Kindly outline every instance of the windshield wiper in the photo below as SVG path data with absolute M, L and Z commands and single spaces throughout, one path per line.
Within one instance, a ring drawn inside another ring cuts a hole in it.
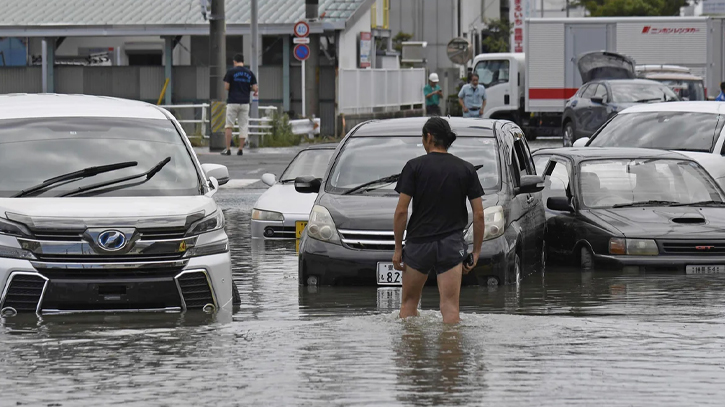
M 651 200 L 645 201 L 635 202 L 623 204 L 616 204 L 611 207 L 615 208 L 631 207 L 646 206 L 671 206 L 679 204 L 679 202 L 660 200 Z
M 73 181 L 95 176 L 96 175 L 138 165 L 137 161 L 130 161 L 128 162 L 124 162 L 100 166 L 90 167 L 55 177 L 44 181 L 44 182 L 23 190 L 12 196 L 15 198 L 24 197 L 36 192 L 55 186 L 66 181 Z
M 707 200 L 709 201 L 702 201 L 690 203 L 681 203 L 671 206 L 725 206 L 725 202 L 719 201 Z
M 171 161 L 171 157 L 166 157 L 166 158 L 146 172 L 139 174 L 107 181 L 79 188 L 61 195 L 61 197 L 65 197 L 101 188 L 117 184 L 136 179 L 146 177 L 146 179 L 139 183 L 133 184 L 136 185 L 146 182 L 152 178 L 167 164 Z
M 294 182 L 296 180 L 294 179 L 284 179 L 277 182 L 282 183 Z
M 370 186 L 378 184 L 387 184 L 392 183 L 398 181 L 401 174 L 400 173 L 392 175 L 364 183 L 348 190 L 342 193 L 342 195 L 347 195 L 364 189 Z M 478 165 L 474 166 L 476 172 L 483 167 L 483 165 Z

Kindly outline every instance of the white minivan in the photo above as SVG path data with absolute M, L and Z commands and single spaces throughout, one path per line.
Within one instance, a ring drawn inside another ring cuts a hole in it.
M 0 96 L 0 315 L 9 316 L 25 312 L 43 314 L 74 312 L 174 311 L 231 309 L 234 290 L 228 238 L 224 230 L 224 215 L 211 196 L 229 179 L 227 167 L 200 163 L 178 122 L 164 109 L 142 102 L 82 95 L 19 94 Z

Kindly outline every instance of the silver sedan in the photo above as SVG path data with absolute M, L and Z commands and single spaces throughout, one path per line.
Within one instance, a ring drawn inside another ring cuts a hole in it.
M 252 212 L 251 231 L 253 239 L 295 239 L 298 232 L 303 230 L 306 225 L 317 194 L 302 194 L 295 191 L 294 181 L 296 177 L 310 176 L 322 178 L 337 145 L 319 145 L 304 149 L 296 155 L 278 179 L 272 174 L 266 174 L 262 175 L 262 181 L 270 187 L 257 201 Z

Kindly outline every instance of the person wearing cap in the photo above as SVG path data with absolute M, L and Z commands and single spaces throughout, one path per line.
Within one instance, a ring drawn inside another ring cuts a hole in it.
M 429 84 L 424 87 L 424 92 L 426 99 L 426 116 L 440 116 L 441 112 L 439 104 L 441 95 L 443 97 L 442 90 L 438 84 L 439 80 L 437 73 L 431 73 L 429 77 Z
M 482 117 L 486 102 L 486 95 L 485 88 L 481 85 L 479 85 L 479 78 L 476 73 L 472 73 L 470 82 L 462 87 L 459 93 L 459 103 L 463 110 L 463 117 Z

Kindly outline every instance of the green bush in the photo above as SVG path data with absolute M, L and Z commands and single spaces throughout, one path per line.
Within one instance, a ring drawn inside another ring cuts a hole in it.
M 299 145 L 301 136 L 293 134 L 291 126 L 289 122 L 289 118 L 286 113 L 282 113 L 275 111 L 271 117 L 271 128 L 268 133 L 262 136 L 260 142 L 260 147 L 283 147 Z

